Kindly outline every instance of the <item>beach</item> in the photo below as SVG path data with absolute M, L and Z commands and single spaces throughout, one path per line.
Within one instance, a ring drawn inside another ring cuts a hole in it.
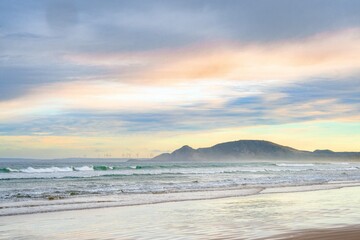
M 295 232 L 290 233 L 277 236 L 272 236 L 271 239 L 282 239 L 303 240 L 314 240 L 318 239 L 323 240 L 345 240 L 343 239 L 350 240 L 355 240 L 359 239 L 360 233 L 360 226 L 358 225 L 354 225 L 356 226 L 351 226 L 339 228 L 323 229 L 318 229 L 306 230 Z
M 0 0 L 0 240 L 224 240 L 228 239 L 360 240 L 360 0 L 159 0 L 107 0 Z
M 245 196 L 268 193 L 281 193 L 330 189 L 360 185 L 360 162 L 310 162 L 306 161 L 280 162 L 241 161 L 233 162 L 214 162 L 208 161 L 194 162 L 190 161 L 176 162 L 152 161 L 137 161 L 123 162 L 112 160 L 97 159 L 93 160 L 85 159 L 77 162 L 69 160 L 46 161 L 38 160 L 0 161 L 0 216 L 86 209 L 115 207 L 159 203 L 223 198 Z
M 360 187 L 355 186 L 332 189 L 297 192 L 267 192 L 249 196 L 227 197 L 218 199 L 196 200 L 129 206 L 41 213 L 7 216 L 0 217 L 0 239 L 360 239 Z

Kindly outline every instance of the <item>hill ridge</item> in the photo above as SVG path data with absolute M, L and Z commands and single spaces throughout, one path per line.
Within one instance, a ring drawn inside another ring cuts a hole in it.
M 335 158 L 344 159 L 342 158 L 360 160 L 360 152 L 334 152 L 330 150 L 316 150 L 312 152 L 311 151 L 299 150 L 288 146 L 284 146 L 267 140 L 234 140 L 236 141 L 225 142 L 216 144 L 210 147 L 199 148 L 195 149 L 187 145 L 175 150 L 170 153 L 164 153 L 152 158 L 155 160 L 170 160 L 174 161 L 193 160 L 235 160 L 258 159 L 260 160 L 265 159 L 281 160 L 286 159 L 308 159 Z

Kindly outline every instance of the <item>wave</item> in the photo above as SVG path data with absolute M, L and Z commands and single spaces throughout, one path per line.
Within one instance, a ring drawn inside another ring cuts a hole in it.
M 42 168 L 38 168 L 30 167 L 19 169 L 15 169 L 7 167 L 5 168 L 0 168 L 0 173 L 47 173 L 64 172 L 83 171 L 93 171 L 95 170 L 93 166 L 71 167 L 73 166 L 67 167 L 57 167 L 51 166 L 53 167 Z
M 315 166 L 315 164 L 307 163 L 300 163 L 302 164 L 298 163 L 279 163 L 274 165 L 277 165 L 275 166 L 286 167 L 302 167 Z
M 20 171 L 16 169 L 12 169 L 7 167 L 5 168 L 0 168 L 0 173 L 7 173 L 14 172 L 18 172 Z
M 55 166 L 43 168 L 30 167 L 19 169 L 14 169 L 9 167 L 1 168 L 0 169 L 0 173 L 12 173 L 16 172 L 25 173 L 49 173 L 62 172 L 85 171 L 100 171 L 123 170 L 127 170 L 146 169 L 150 169 L 183 168 L 187 168 L 182 166 L 174 165 L 165 166 L 163 165 L 152 166 L 148 165 L 143 165 L 121 166 L 117 166 L 97 165 L 93 165 L 95 166 L 89 165 L 91 166 L 72 167 L 74 166 L 59 167 L 55 167 Z
M 75 168 L 73 168 L 77 171 L 92 171 L 95 169 L 91 166 L 84 166 Z
M 66 192 L 73 197 L 62 198 L 57 195 L 51 195 L 47 196 L 47 200 L 57 200 L 55 201 L 5 201 L 0 203 L 0 216 L 8 216 L 24 214 L 29 214 L 45 212 L 52 212 L 76 210 L 114 207 L 139 205 L 196 200 L 215 199 L 223 198 L 248 196 L 260 194 L 301 192 L 337 189 L 348 187 L 356 187 L 360 186 L 358 181 L 344 182 L 301 184 L 291 185 L 293 184 L 284 184 L 276 186 L 255 186 L 243 188 L 244 187 L 232 187 L 209 189 L 201 189 L 180 191 L 168 192 L 155 192 L 155 191 L 144 193 L 111 194 L 107 195 L 91 195 L 81 196 L 77 191 Z M 20 194 L 20 197 L 25 196 Z
M 12 173 L 16 172 L 25 173 L 46 173 L 63 172 L 84 171 L 104 171 L 134 169 L 150 169 L 171 168 L 175 166 L 149 166 L 145 165 L 143 166 L 139 165 L 129 166 L 117 166 L 95 165 L 96 166 L 89 165 L 91 166 L 72 167 L 74 166 L 59 167 L 55 167 L 55 166 L 43 168 L 30 167 L 19 169 L 14 169 L 9 167 L 1 168 L 0 169 L 0 173 Z
M 6 174 L 2 177 L 9 173 L 25 174 L 56 173 L 86 172 L 104 172 L 96 174 L 97 176 L 107 174 L 116 174 L 120 172 L 125 175 L 132 175 L 136 173 L 141 174 L 172 174 L 176 173 L 189 174 L 200 174 L 243 173 L 261 173 L 285 171 L 310 171 L 308 170 L 322 171 L 335 170 L 331 168 L 318 168 L 319 164 L 305 163 L 278 163 L 260 167 L 236 166 L 223 166 L 223 167 L 206 166 L 172 165 L 127 165 L 117 166 L 99 165 L 69 166 L 62 166 L 40 167 L 30 166 L 26 168 L 12 168 L 8 167 L 0 168 L 0 174 Z M 340 169 L 345 171 L 349 170 L 359 170 L 360 167 L 345 165 Z
M 58 175 L 56 174 L 46 175 L 53 172 L 48 169 L 36 169 L 35 171 L 31 172 L 27 170 L 24 172 L 17 171 L 16 173 L 23 173 L 23 175 L 19 175 L 19 174 L 11 176 L 6 174 L 2 176 L 0 176 L 0 180 L 32 179 L 70 179 L 89 178 L 87 179 L 96 178 L 108 177 L 115 178 L 130 177 L 143 176 L 143 177 L 150 176 L 170 176 L 168 177 L 183 175 L 205 175 L 228 174 L 246 174 L 243 176 L 250 174 L 258 174 L 265 175 L 278 172 L 293 172 L 308 171 L 313 169 L 256 169 L 258 170 L 253 169 L 231 170 L 227 170 L 223 169 L 219 171 L 214 170 L 192 171 L 184 171 L 180 170 L 176 171 L 143 171 L 139 172 L 135 171 L 101 171 L 101 174 L 97 173 L 93 170 L 89 170 L 90 174 L 82 175 L 78 175 L 75 173 L 81 171 L 68 171 L 69 174 L 64 175 L 62 174 Z M 346 170 L 358 170 L 357 168 L 355 169 L 343 169 Z M 46 173 L 39 175 L 35 173 Z M 64 169 L 62 172 L 66 173 Z
M 112 167 L 107 166 L 103 165 L 99 165 L 101 166 L 93 166 L 92 169 L 96 171 L 102 171 L 111 170 L 114 168 Z
M 36 169 L 32 167 L 29 167 L 25 169 L 20 169 L 19 172 L 28 173 L 45 173 L 62 172 L 69 172 L 74 171 L 74 169 L 70 167 L 65 167 L 61 168 L 59 167 L 41 168 L 36 168 Z

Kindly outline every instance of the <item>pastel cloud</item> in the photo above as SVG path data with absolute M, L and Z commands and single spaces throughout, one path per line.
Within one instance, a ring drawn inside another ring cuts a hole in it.
M 220 42 L 172 50 L 115 54 L 99 54 L 71 55 L 65 56 L 67 60 L 80 65 L 100 66 L 110 68 L 113 72 L 112 79 L 120 81 L 129 81 L 159 83 L 165 83 L 182 82 L 198 80 L 239 80 L 243 81 L 254 80 L 302 80 L 313 76 L 329 77 L 350 75 L 356 73 L 360 67 L 360 29 L 349 29 L 340 31 L 323 33 L 307 38 L 269 43 L 248 44 L 230 43 Z M 117 76 L 115 71 L 121 66 L 136 66 L 134 73 Z
M 124 84 L 95 82 L 57 85 L 40 89 L 33 95 L 28 95 L 23 98 L 2 103 L 2 108 L 0 133 L 11 135 L 27 134 L 34 135 L 120 135 L 134 133 L 138 134 L 150 132 L 175 132 L 188 131 L 192 132 L 229 127 L 264 125 L 278 125 L 290 123 L 324 121 L 355 122 L 360 120 L 360 100 L 358 96 L 359 87 L 353 79 L 332 80 L 328 79 L 299 82 L 285 85 L 271 85 L 231 82 L 223 82 L 193 86 L 184 84 L 171 87 L 158 86 L 150 87 L 133 86 Z
M 216 84 L 198 83 L 196 86 L 188 84 L 183 84 L 172 86 L 148 86 L 136 85 L 114 82 L 92 81 L 88 82 L 84 81 L 59 83 L 44 86 L 32 91 L 28 94 L 22 97 L 6 101 L 0 102 L 0 121 L 10 119 L 18 116 L 27 117 L 25 116 L 50 115 L 65 112 L 79 110 L 88 110 L 108 112 L 111 111 L 139 111 L 144 110 L 148 111 L 173 109 L 181 106 L 186 107 L 201 105 L 205 105 L 209 107 L 215 107 L 225 101 L 221 99 L 221 95 L 236 96 L 237 92 L 228 89 L 232 84 L 225 82 L 219 82 Z M 241 94 L 244 96 L 254 93 L 246 91 Z
M 0 1 L 0 143 L 0 156 L 72 156 L 89 152 L 92 156 L 111 151 L 118 157 L 125 152 L 144 152 L 144 156 L 174 149 L 184 144 L 201 147 L 224 141 L 247 138 L 264 139 L 311 150 L 313 145 L 341 150 L 358 150 L 360 111 L 359 87 L 360 51 L 360 2 L 356 0 L 304 0 L 300 1 L 278 0 L 254 0 L 144 1 L 99 1 L 95 0 L 83 1 L 27 1 Z

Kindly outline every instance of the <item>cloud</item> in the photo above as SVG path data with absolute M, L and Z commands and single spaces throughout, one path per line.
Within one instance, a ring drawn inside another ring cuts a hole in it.
M 340 2 L 336 0 L 307 0 L 299 1 L 277 0 L 270 1 L 264 0 L 257 1 L 247 0 L 242 1 L 230 0 L 225 2 L 220 0 L 180 1 L 169 1 L 157 0 L 149 2 L 136 0 L 128 1 L 111 0 L 104 2 L 99 0 L 79 1 L 60 0 L 56 1 L 43 0 L 37 1 L 25 1 L 13 0 L 0 3 L 0 21 L 3 29 L 24 31 L 32 28 L 32 31 L 47 31 L 57 35 L 65 28 L 77 26 L 77 30 L 69 37 L 76 41 L 81 34 L 86 34 L 88 40 L 85 48 L 89 51 L 101 52 L 107 50 L 113 50 L 147 49 L 177 46 L 207 39 L 219 39 L 236 40 L 249 42 L 258 41 L 265 42 L 284 39 L 304 37 L 320 32 L 358 26 L 360 18 L 359 13 L 360 5 L 357 0 L 345 0 Z M 85 43 L 75 41 L 71 44 L 79 47 Z
M 263 80 L 301 80 L 313 77 L 341 77 L 356 73 L 360 67 L 360 29 L 348 29 L 336 32 L 323 33 L 303 39 L 262 44 L 218 43 L 191 46 L 183 49 L 154 51 L 141 53 L 108 54 L 70 55 L 65 58 L 77 64 L 92 66 L 102 66 L 113 70 L 113 79 L 120 81 L 132 81 L 145 83 L 161 83 L 170 84 L 174 82 L 193 82 L 199 80 L 232 80 L 236 81 Z M 116 69 L 120 66 L 138 66 L 132 74 L 116 76 Z
M 346 79 L 332 79 L 307 81 L 270 86 L 261 84 L 229 82 L 221 82 L 216 85 L 205 83 L 201 86 L 185 85 L 178 85 L 171 87 L 144 87 L 113 83 L 109 84 L 99 83 L 66 83 L 40 89 L 33 96 L 6 102 L 1 105 L 1 123 L 0 133 L 11 135 L 20 135 L 24 134 L 33 135 L 45 134 L 50 135 L 109 135 L 114 136 L 123 134 L 153 132 L 165 132 L 202 131 L 227 127 L 233 127 L 263 125 L 278 125 L 291 123 L 325 121 L 353 122 L 360 120 L 359 80 L 355 77 Z
M 56 145 L 71 135 L 74 139 L 78 136 L 113 136 L 112 141 L 103 140 L 112 147 L 116 146 L 117 137 L 141 136 L 142 143 L 155 137 L 154 144 L 148 149 L 159 149 L 155 142 L 166 148 L 194 141 L 190 136 L 198 136 L 198 141 L 224 129 L 234 135 L 239 131 L 252 127 L 273 133 L 283 126 L 291 124 L 315 124 L 325 121 L 340 125 L 339 130 L 330 130 L 334 135 L 341 135 L 345 143 L 347 138 L 341 134 L 342 125 L 359 121 L 359 107 L 360 31 L 360 2 L 356 0 L 305 0 L 301 1 L 279 0 L 246 0 L 242 1 L 228 0 L 141 1 L 51 0 L 27 1 L 0 1 L 0 135 L 13 135 L 12 141 L 23 139 L 22 143 L 9 144 L 13 147 L 11 155 L 16 155 L 16 149 L 30 139 L 48 139 L 46 154 L 56 150 Z M 264 132 L 251 134 L 250 129 L 247 136 L 264 136 Z M 26 150 L 29 154 L 35 152 L 36 144 Z M 134 137 L 131 144 L 136 145 L 141 137 Z M 172 142 L 168 143 L 164 140 L 164 133 Z M 325 126 L 318 134 L 325 134 Z M 81 139 L 76 139 L 72 144 L 79 143 Z M 176 137 L 184 133 L 186 138 Z M 285 133 L 295 134 L 289 130 Z
M 151 78 L 170 81 L 173 79 L 187 80 L 209 78 L 222 78 L 234 80 L 262 80 L 266 79 L 273 80 L 303 79 L 313 76 L 345 75 L 359 70 L 360 60 L 357 56 L 360 51 L 359 45 L 360 39 L 360 35 L 358 30 L 345 31 L 328 34 L 321 34 L 310 38 L 297 41 L 281 42 L 272 44 L 258 45 L 259 44 L 240 46 L 236 44 L 232 47 L 217 48 L 216 46 L 205 48 L 199 51 L 193 51 L 187 56 L 181 56 L 172 61 L 167 59 L 166 63 L 160 65 L 159 67 L 144 74 L 143 78 Z
M 329 74 L 338 74 L 358 68 L 358 39 L 342 29 L 355 29 L 359 27 L 359 2 L 355 0 L 347 0 L 340 2 L 335 0 L 299 1 L 276 0 L 272 1 L 208 1 L 116 1 L 50 1 L 46 0 L 34 1 L 21 1 L 16 0 L 0 2 L 0 65 L 0 100 L 16 97 L 50 82 L 61 82 L 79 78 L 123 81 L 152 82 L 166 83 L 170 82 L 203 78 L 250 79 L 307 77 L 311 74 Z M 311 37 L 322 32 L 332 32 L 339 35 L 322 36 L 317 39 Z M 339 66 L 334 61 L 334 56 L 339 56 Z M 349 48 L 354 48 L 354 57 L 349 52 Z M 10 86 L 10 91 L 4 91 L 6 85 Z M 311 44 L 305 39 L 313 39 Z M 345 62 L 352 57 L 354 61 Z M 313 67 L 309 66 L 313 58 Z M 256 61 L 260 62 L 254 67 Z
M 206 83 L 199 83 L 195 86 L 191 84 L 180 84 L 173 86 L 150 86 L 136 85 L 114 82 L 90 81 L 67 82 L 50 84 L 34 89 L 28 94 L 18 98 L 0 102 L 0 121 L 7 121 L 11 119 L 22 117 L 23 118 L 41 115 L 45 116 L 49 115 L 65 113 L 69 111 L 75 111 L 79 110 L 107 112 L 119 111 L 136 112 L 144 110 L 149 111 L 160 111 L 178 108 L 186 108 L 202 106 L 214 107 L 219 105 L 223 101 L 220 97 L 225 94 L 229 96 L 237 93 L 233 91 L 229 91 L 229 83 L 225 82 L 219 82 L 215 85 Z M 244 90 L 242 94 L 244 95 L 253 93 Z

